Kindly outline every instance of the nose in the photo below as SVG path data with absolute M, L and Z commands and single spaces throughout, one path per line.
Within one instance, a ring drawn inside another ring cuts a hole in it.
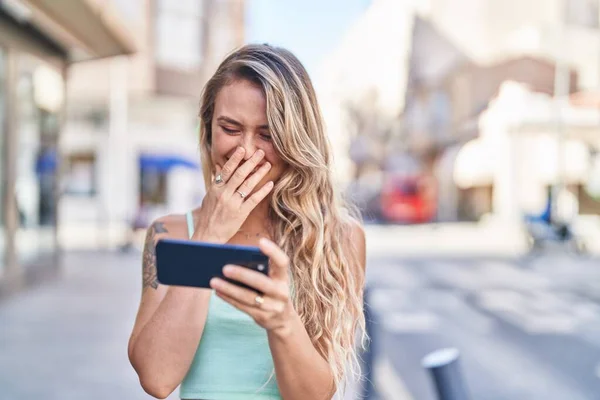
M 241 142 L 239 145 L 245 149 L 244 161 L 250 158 L 251 158 L 258 149 L 255 142 L 254 135 L 248 134 L 244 134 L 246 135 L 242 135 Z

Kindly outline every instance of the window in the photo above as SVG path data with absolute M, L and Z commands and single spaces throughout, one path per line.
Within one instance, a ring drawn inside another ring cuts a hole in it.
M 150 169 L 140 169 L 140 201 L 142 205 L 164 205 L 167 201 L 167 175 L 166 171 Z
M 67 166 L 67 170 L 65 178 L 65 193 L 69 195 L 87 197 L 93 197 L 96 193 L 96 157 L 94 153 L 82 153 L 80 154 L 73 154 L 68 157 Z
M 199 68 L 202 60 L 202 17 L 203 2 L 195 0 L 181 0 L 177 1 L 167 0 L 157 0 L 156 27 L 156 59 L 160 65 L 182 70 L 191 70 Z
M 599 26 L 599 17 L 600 13 L 598 0 L 570 0 L 566 2 L 566 20 L 567 24 L 593 29 L 597 29 Z

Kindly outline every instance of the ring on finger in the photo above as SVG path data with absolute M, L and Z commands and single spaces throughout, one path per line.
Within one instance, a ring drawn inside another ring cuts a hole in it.
M 257 295 L 255 298 L 255 306 L 259 308 L 263 305 L 264 301 L 264 297 L 260 295 Z
M 246 195 L 245 193 L 239 190 L 236 190 L 236 194 L 237 193 L 242 197 L 240 198 L 245 199 Z
M 216 184 L 220 184 L 223 183 L 223 179 L 221 174 L 219 174 L 221 173 L 217 174 L 215 178 L 215 182 Z

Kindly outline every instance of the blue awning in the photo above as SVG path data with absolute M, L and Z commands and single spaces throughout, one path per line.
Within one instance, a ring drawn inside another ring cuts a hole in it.
M 140 169 L 145 170 L 152 170 L 162 172 L 166 172 L 172 168 L 179 167 L 197 170 L 201 168 L 197 161 L 188 159 L 179 155 L 151 154 L 141 154 L 139 159 L 140 163 Z
M 36 164 L 36 172 L 39 176 L 39 174 L 48 173 L 52 173 L 56 170 L 57 164 L 57 154 L 55 150 L 46 150 L 37 157 Z

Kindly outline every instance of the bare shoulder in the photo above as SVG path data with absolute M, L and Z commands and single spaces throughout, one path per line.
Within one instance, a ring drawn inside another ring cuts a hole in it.
M 156 275 L 156 254 L 155 249 L 157 241 L 163 238 L 187 238 L 187 233 L 186 220 L 184 215 L 173 214 L 157 218 L 147 229 L 143 253 L 143 290 L 147 288 L 158 289 L 158 281 Z
M 178 231 L 186 224 L 186 220 L 185 215 L 181 214 L 169 214 L 156 219 L 150 226 L 149 229 L 152 228 L 171 230 Z

